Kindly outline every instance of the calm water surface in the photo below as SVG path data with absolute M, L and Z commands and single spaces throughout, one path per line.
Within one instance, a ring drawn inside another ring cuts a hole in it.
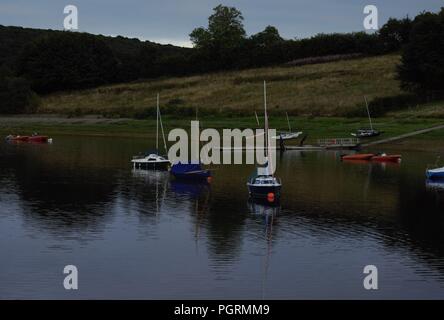
M 167 173 L 145 171 L 133 172 L 129 160 L 132 155 L 150 147 L 144 139 L 73 137 L 55 137 L 53 145 L 0 144 L 0 298 L 249 298 L 253 299 L 272 298 L 295 299 L 330 298 L 444 298 L 444 186 L 425 186 L 424 169 L 444 147 L 444 143 L 433 152 L 411 151 L 396 146 L 387 151 L 403 152 L 403 162 L 399 165 L 343 163 L 336 152 L 288 152 L 278 159 L 278 175 L 283 179 L 283 196 L 279 207 L 249 202 L 245 183 L 252 170 L 253 166 L 216 166 L 212 185 L 179 183 L 171 179 Z M 379 291 L 368 291 L 363 288 L 363 267 L 369 264 L 377 265 L 379 272 Z M 79 291 L 66 291 L 63 287 L 63 266 L 75 264 L 79 271 Z

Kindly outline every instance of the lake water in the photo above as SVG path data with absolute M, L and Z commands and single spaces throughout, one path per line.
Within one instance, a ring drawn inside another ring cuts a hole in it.
M 131 156 L 149 147 L 144 139 L 105 138 L 56 136 L 51 145 L 13 144 L 1 143 L 0 148 L 0 298 L 143 298 L 212 299 L 217 298 L 286 299 L 341 298 L 362 299 L 399 298 L 444 298 L 444 189 L 425 185 L 424 171 L 428 163 L 432 163 L 444 145 L 436 146 L 436 151 L 409 151 L 407 147 L 386 147 L 386 151 L 403 153 L 402 163 L 389 165 L 340 162 L 340 152 L 287 152 L 278 159 L 278 174 L 283 182 L 282 198 L 279 207 L 249 202 L 246 181 L 254 166 L 216 166 L 211 184 L 183 184 L 171 179 L 167 173 L 144 171 L 134 172 L 129 162 Z M 63 286 L 63 267 L 70 264 L 75 265 L 79 273 L 79 289 L 67 291 Z M 363 269 L 367 264 L 378 267 L 378 290 L 365 290 Z

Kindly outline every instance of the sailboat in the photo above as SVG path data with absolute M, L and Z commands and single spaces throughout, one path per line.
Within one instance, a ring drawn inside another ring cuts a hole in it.
M 289 130 L 288 132 L 282 131 L 284 132 L 279 132 L 279 134 L 278 135 L 273 137 L 273 139 L 277 139 L 288 140 L 297 138 L 303 133 L 302 131 L 296 132 L 292 132 L 289 119 L 288 113 L 286 111 L 286 116 Z
M 372 122 L 370 114 L 367 100 L 365 96 L 364 96 L 366 107 L 367 112 L 370 126 L 370 128 L 360 129 L 358 129 L 355 133 L 351 133 L 351 135 L 356 137 L 359 138 L 364 138 L 378 136 L 382 133 L 377 130 L 373 129 L 373 127 Z
M 131 161 L 135 169 L 142 169 L 163 170 L 167 170 L 171 164 L 166 156 L 161 156 L 158 151 L 159 149 L 159 122 L 161 129 L 162 133 L 165 152 L 166 153 L 168 152 L 166 142 L 160 111 L 159 102 L 159 93 L 157 96 L 157 108 L 156 131 L 156 150 L 149 151 L 142 155 L 134 156 Z
M 265 143 L 265 154 L 267 160 L 265 166 L 261 167 L 257 167 L 255 172 L 251 175 L 247 183 L 248 190 L 251 197 L 256 198 L 266 198 L 269 202 L 273 202 L 279 199 L 282 185 L 279 179 L 274 176 L 271 169 L 271 162 L 270 149 L 268 127 L 267 105 L 266 92 L 266 83 L 264 80 L 264 105 Z

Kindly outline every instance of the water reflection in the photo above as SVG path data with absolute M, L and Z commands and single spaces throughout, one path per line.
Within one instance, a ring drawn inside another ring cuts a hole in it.
M 271 203 L 265 200 L 253 199 L 249 199 L 248 204 L 249 211 L 256 217 L 262 219 L 264 228 L 263 231 L 264 238 L 266 245 L 263 261 L 263 272 L 261 284 L 262 288 L 261 292 L 262 294 L 262 299 L 266 299 L 266 291 L 268 279 L 268 274 L 270 266 L 270 261 L 272 253 L 273 235 L 273 229 L 276 223 L 281 207 L 279 203 L 273 202 Z
M 444 268 L 444 204 L 442 196 L 443 186 L 435 182 L 424 182 L 424 166 L 429 160 L 425 153 L 405 153 L 402 165 L 340 162 L 337 152 L 286 152 L 278 158 L 278 173 L 284 182 L 281 203 L 273 204 L 249 200 L 245 183 L 251 171 L 252 166 L 219 166 L 212 183 L 176 181 L 165 171 L 133 170 L 128 161 L 133 153 L 146 148 L 144 140 L 57 138 L 53 145 L 0 145 L 0 255 L 7 257 L 11 249 L 22 250 L 22 258 L 12 257 L 0 267 L 0 279 L 4 284 L 0 296 L 23 296 L 27 284 L 17 285 L 20 274 L 51 267 L 56 261 L 78 259 L 86 268 L 94 269 L 102 260 L 108 263 L 100 269 L 111 279 L 111 274 L 123 276 L 137 297 L 221 297 L 258 297 L 256 293 L 261 292 L 261 297 L 322 297 L 326 286 L 336 287 L 338 296 L 367 297 L 354 284 L 352 274 L 361 277 L 361 264 L 376 260 L 389 275 L 387 291 L 381 290 L 378 297 L 397 297 L 405 293 L 395 289 L 413 281 L 411 296 L 427 292 L 432 297 L 442 296 Z M 91 272 L 91 289 L 103 292 L 108 284 L 97 282 Z M 145 267 L 122 275 L 131 262 Z M 37 266 L 35 252 L 46 252 Z M 39 250 L 25 249 L 40 244 Z M 115 290 L 104 297 L 115 297 Z M 45 297 L 36 293 L 30 297 Z M 77 253 L 68 256 L 65 251 Z

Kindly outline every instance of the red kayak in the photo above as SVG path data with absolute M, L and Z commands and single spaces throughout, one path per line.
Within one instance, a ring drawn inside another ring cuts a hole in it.
M 34 136 L 30 136 L 28 140 L 30 142 L 41 142 L 39 143 L 47 142 L 48 140 L 48 136 L 45 136 L 38 135 Z
M 374 154 L 353 154 L 351 155 L 346 155 L 342 156 L 342 160 L 363 160 L 367 161 L 371 159 L 376 155 Z
M 373 161 L 388 162 L 399 162 L 401 159 L 401 155 L 390 155 L 383 154 L 379 155 L 376 155 L 370 159 Z

